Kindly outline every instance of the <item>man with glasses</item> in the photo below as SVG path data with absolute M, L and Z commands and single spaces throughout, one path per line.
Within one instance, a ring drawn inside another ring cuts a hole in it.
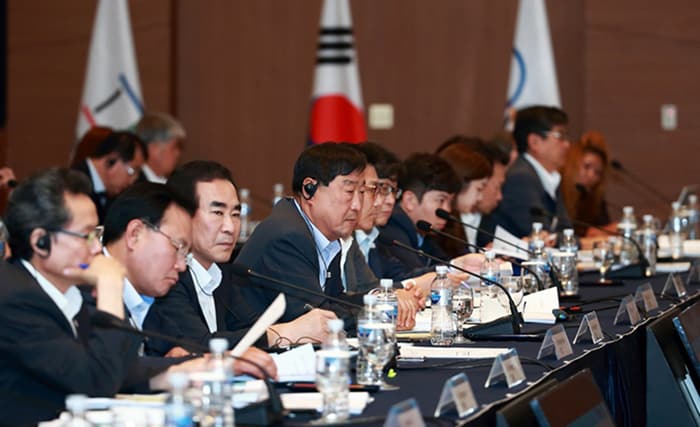
M 519 155 L 508 171 L 502 188 L 503 200 L 493 212 L 482 220 L 484 227 L 492 231 L 499 225 L 521 239 L 530 233 L 532 221 L 543 222 L 550 233 L 572 227 L 559 190 L 560 177 L 558 170 L 564 165 L 570 144 L 567 129 L 568 118 L 565 112 L 556 107 L 534 106 L 517 111 L 513 133 Z M 534 210 L 540 210 L 548 215 L 533 215 Z
M 365 187 L 363 174 L 366 164 L 365 156 L 356 150 L 343 144 L 326 143 L 312 146 L 303 151 L 295 163 L 292 182 L 293 198 L 280 200 L 274 207 L 270 215 L 258 225 L 235 261 L 253 269 L 253 271 L 328 295 L 361 303 L 360 299 L 348 294 L 343 289 L 340 272 L 340 238 L 349 235 L 356 227 Z M 255 312 L 262 313 L 281 290 L 287 295 L 287 309 L 280 320 L 286 323 L 303 315 L 312 307 L 325 308 L 346 319 L 346 324 L 355 317 L 353 312 L 341 304 L 295 290 L 278 287 L 267 281 L 256 278 L 247 278 L 241 282 L 245 300 Z
M 125 332 L 92 327 L 87 306 L 76 284 L 88 284 L 94 287 L 98 309 L 112 316 L 116 322 L 126 322 L 122 298 L 124 270 L 122 265 L 100 254 L 102 248 L 99 239 L 102 234 L 95 207 L 90 198 L 90 183 L 84 175 L 68 169 L 49 169 L 25 180 L 12 192 L 6 216 L 14 260 L 0 263 L 0 375 L 0 409 L 5 425 L 27 425 L 57 417 L 64 405 L 65 395 L 79 393 L 91 396 L 112 396 L 121 388 L 136 360 L 139 339 Z
M 196 210 L 191 202 L 180 197 L 163 184 L 149 183 L 138 183 L 125 191 L 115 200 L 106 217 L 103 240 L 105 254 L 120 261 L 126 268 L 123 300 L 127 318 L 134 327 L 142 331 L 148 323 L 150 329 L 173 331 L 176 338 L 182 336 L 173 320 L 159 312 L 157 308 L 152 306 L 155 298 L 165 296 L 177 282 L 180 274 L 187 268 L 187 257 L 192 243 L 192 216 Z M 186 357 L 192 349 L 175 348 L 172 343 L 148 339 L 143 344 L 143 354 L 148 355 L 164 355 L 176 358 L 149 357 L 140 359 L 143 368 L 168 366 L 181 361 L 180 357 Z M 268 371 L 275 372 L 274 363 L 268 355 L 259 350 L 252 349 L 243 355 L 266 367 Z M 255 368 L 247 364 L 234 365 L 235 369 L 258 376 L 262 374 Z
M 75 166 L 75 169 L 85 173 L 92 183 L 91 197 L 97 207 L 99 220 L 103 222 L 107 211 L 114 198 L 131 185 L 139 178 L 145 155 L 144 145 L 138 136 L 130 132 L 122 131 L 112 131 L 107 137 L 98 144 L 96 149 L 87 159 Z

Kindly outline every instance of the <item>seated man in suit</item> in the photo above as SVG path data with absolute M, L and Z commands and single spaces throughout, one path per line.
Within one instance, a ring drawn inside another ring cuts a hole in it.
M 529 236 L 532 222 L 542 222 L 551 233 L 572 227 L 559 190 L 561 177 L 558 171 L 564 164 L 570 144 L 566 128 L 568 120 L 566 113 L 557 107 L 533 106 L 517 112 L 513 134 L 518 148 L 519 156 L 508 170 L 502 190 L 503 199 L 494 212 L 483 220 L 484 226 L 492 232 L 498 224 L 519 238 Z M 545 215 L 533 215 L 535 210 L 542 211 Z
M 165 295 L 177 283 L 179 273 L 186 270 L 186 259 L 192 240 L 191 217 L 194 211 L 193 205 L 180 197 L 163 184 L 147 183 L 138 183 L 126 190 L 115 200 L 106 217 L 103 240 L 105 247 L 105 254 L 121 262 L 126 268 L 123 299 L 127 317 L 134 327 L 143 330 L 146 324 L 159 325 L 155 329 L 171 331 L 174 337 L 183 336 L 169 319 L 152 307 L 154 299 Z M 175 357 L 175 361 L 157 357 L 141 359 L 143 365 L 170 365 L 179 361 L 178 356 L 187 356 L 188 351 L 172 344 L 149 339 L 144 342 L 144 354 L 164 354 Z M 274 374 L 276 367 L 268 354 L 256 349 L 252 349 L 243 356 L 258 362 Z M 260 372 L 249 364 L 234 364 L 234 369 L 260 376 Z
M 179 274 L 178 283 L 164 296 L 156 299 L 154 306 L 160 314 L 175 323 L 184 337 L 204 345 L 213 337 L 227 337 L 232 348 L 238 342 L 256 319 L 253 313 L 247 312 L 248 306 L 240 293 L 240 288 L 235 282 L 240 279 L 231 275 L 228 263 L 239 236 L 241 207 L 236 186 L 230 172 L 225 166 L 213 161 L 194 161 L 177 168 L 168 181 L 168 187 L 197 208 L 192 220 L 192 241 L 191 256 L 186 270 Z M 275 324 L 257 344 L 267 347 L 274 344 L 280 335 L 295 343 L 305 337 L 321 341 L 326 337 L 325 325 L 328 319 L 336 317 L 332 312 L 319 309 L 314 309 L 289 323 Z M 151 328 L 147 317 L 145 327 Z M 172 331 L 160 330 L 171 335 Z
M 388 251 L 402 263 L 404 273 L 393 279 L 404 279 L 431 271 L 436 263 L 432 260 L 400 247 L 390 246 L 385 243 L 394 240 L 438 258 L 447 259 L 446 254 L 430 234 L 418 229 L 416 225 L 420 220 L 427 221 L 435 229 L 442 230 L 446 222 L 435 214 L 438 208 L 450 211 L 452 199 L 461 188 L 462 184 L 459 178 L 447 162 L 434 154 L 420 153 L 409 156 L 404 163 L 404 170 L 399 179 L 399 186 L 402 192 L 399 202 L 395 207 L 387 224 L 380 228 L 380 235 L 385 242 L 376 244 L 382 248 L 378 255 Z M 467 254 L 450 261 L 455 264 L 470 271 L 478 271 L 484 257 L 479 254 Z
M 80 292 L 74 284 L 83 283 L 95 286 L 98 309 L 110 314 L 119 322 L 124 322 L 122 299 L 124 268 L 117 262 L 100 255 L 101 247 L 96 209 L 89 196 L 91 185 L 84 175 L 68 169 L 49 169 L 25 180 L 12 192 L 6 216 L 12 251 L 15 257 L 11 262 L 0 262 L 0 389 L 0 411 L 5 425 L 27 425 L 56 417 L 63 408 L 66 394 L 81 393 L 91 396 L 112 396 L 119 390 L 130 368 L 136 361 L 139 338 L 124 331 L 91 328 L 90 317 Z
M 305 287 L 310 290 L 361 304 L 361 300 L 343 291 L 340 273 L 340 237 L 349 235 L 356 226 L 364 189 L 363 172 L 367 162 L 362 153 L 344 144 L 326 143 L 312 146 L 303 151 L 295 163 L 292 184 L 293 198 L 280 200 L 273 208 L 271 214 L 259 224 L 237 257 L 236 262 L 249 267 L 256 272 Z M 326 308 L 350 322 L 356 314 L 346 305 L 296 290 L 283 288 L 257 278 L 249 278 L 241 282 L 245 300 L 258 314 L 265 310 L 279 292 L 284 292 L 287 297 L 287 307 L 281 321 L 288 322 L 304 314 L 310 306 Z
M 142 178 L 150 182 L 165 183 L 177 165 L 182 152 L 183 140 L 187 137 L 183 125 L 173 117 L 162 112 L 146 111 L 135 127 L 134 131 L 144 143 L 146 148 L 146 162 L 142 167 Z
M 100 223 L 104 222 L 106 213 L 113 199 L 139 178 L 145 157 L 145 149 L 142 141 L 133 133 L 122 131 L 113 131 L 97 144 L 95 151 L 87 158 L 73 167 L 86 174 L 92 183 L 91 197 L 96 205 Z

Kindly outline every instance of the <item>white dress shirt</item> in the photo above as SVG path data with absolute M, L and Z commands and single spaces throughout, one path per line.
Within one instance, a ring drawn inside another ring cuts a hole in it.
M 63 293 L 57 288 L 37 270 L 36 270 L 32 264 L 25 260 L 21 260 L 22 264 L 35 279 L 45 293 L 49 296 L 66 318 L 72 329 L 74 336 L 77 337 L 77 331 L 74 322 L 74 318 L 81 309 L 83 301 L 82 295 L 77 287 L 73 286 L 69 287 L 67 291 Z
M 164 184 L 167 183 L 167 179 L 168 178 L 157 175 L 147 164 L 143 164 L 141 168 L 141 170 L 145 177 L 149 182 L 158 183 Z
M 550 195 L 553 200 L 557 200 L 556 192 L 561 180 L 560 174 L 556 171 L 550 173 L 532 156 L 527 153 L 524 153 L 524 158 L 533 166 L 546 192 Z
M 478 211 L 474 213 L 461 213 L 460 218 L 461 222 L 478 228 L 480 224 L 482 216 Z M 467 237 L 467 241 L 473 245 L 477 245 L 477 230 L 473 228 L 464 225 L 465 236 Z M 470 246 L 469 251 L 472 252 L 472 248 Z
M 105 185 L 91 160 L 89 158 L 85 160 L 89 171 L 93 186 L 93 191 L 96 193 L 105 193 L 106 189 Z
M 345 239 L 340 238 L 341 246 L 341 255 L 340 264 L 341 280 L 344 291 L 348 292 L 347 291 L 347 286 L 345 269 L 344 267 L 347 260 L 347 255 L 352 244 L 354 240 L 352 236 L 351 236 Z
M 218 329 L 217 325 L 215 301 L 212 293 L 218 288 L 222 280 L 222 274 L 221 270 L 216 263 L 212 263 L 209 269 L 205 269 L 193 256 L 189 264 L 189 270 L 193 280 L 199 304 L 205 318 L 210 333 L 215 333 Z

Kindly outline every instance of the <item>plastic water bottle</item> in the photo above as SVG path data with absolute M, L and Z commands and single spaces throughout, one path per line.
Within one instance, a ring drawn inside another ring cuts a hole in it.
M 696 194 L 693 194 L 688 197 L 687 216 L 688 223 L 687 234 L 687 238 L 690 240 L 695 240 L 700 239 L 700 213 L 698 205 L 698 199 Z
M 532 262 L 535 267 L 535 272 L 540 280 L 544 288 L 547 289 L 553 285 L 550 274 L 551 270 L 547 253 L 545 249 L 545 245 L 543 240 L 536 240 L 534 243 Z
M 364 308 L 358 314 L 357 326 L 358 330 L 358 338 L 370 333 L 369 325 L 378 320 L 379 311 L 376 307 L 376 302 L 377 298 L 375 295 L 367 294 L 363 296 Z M 356 360 L 356 383 L 366 385 L 372 385 L 376 383 L 373 377 L 373 371 L 367 359 L 367 349 L 362 348 L 362 341 L 358 339 L 360 346 L 360 350 L 357 355 Z
M 495 259 L 496 255 L 494 251 L 485 251 L 485 258 L 480 271 L 480 275 L 487 279 L 500 283 L 501 270 L 499 265 Z M 484 296 L 492 298 L 496 298 L 498 290 L 495 285 L 487 281 L 482 281 L 482 299 Z M 485 288 L 486 292 L 483 291 Z
M 85 414 L 88 402 L 88 398 L 86 395 L 78 394 L 71 394 L 66 397 L 65 402 L 66 408 L 70 415 L 69 421 L 62 425 L 68 427 L 90 427 L 94 425 L 88 421 Z
M 395 293 L 393 289 L 393 279 L 380 279 L 380 291 L 376 294 L 377 298 L 376 304 L 378 309 L 386 314 L 386 315 L 395 325 L 398 315 L 398 301 Z
M 229 427 L 234 427 L 234 417 L 232 395 L 232 390 L 229 380 L 230 368 L 225 356 L 228 349 L 228 340 L 224 338 L 214 338 L 209 341 L 209 346 L 211 357 L 209 368 L 210 381 L 205 381 L 202 392 L 202 406 L 203 414 L 214 426 Z
M 528 245 L 529 250 L 532 252 L 534 249 L 535 242 L 539 240 L 543 240 L 543 224 L 540 222 L 532 222 L 532 229 L 529 240 Z
M 684 229 L 681 211 L 681 205 L 678 201 L 672 203 L 672 211 L 669 220 L 669 238 L 671 246 L 672 258 L 675 259 L 682 257 L 683 253 L 683 242 L 685 238 Z
M 654 217 L 648 214 L 643 216 L 643 225 L 640 233 L 638 236 L 640 245 L 644 251 L 644 255 L 648 263 L 645 274 L 648 277 L 652 276 L 656 273 L 657 253 L 657 231 L 654 225 Z
M 252 230 L 250 230 L 250 220 L 252 212 L 252 207 L 250 201 L 250 190 L 246 188 L 241 188 L 239 192 L 240 202 L 240 221 L 241 225 L 240 238 L 243 241 L 247 240 Z
M 171 387 L 172 392 L 168 402 L 165 408 L 165 427 L 190 427 L 194 426 L 193 419 L 193 408 L 187 401 L 185 397 L 185 392 L 189 383 L 188 374 L 181 372 L 175 372 L 168 375 L 168 381 Z
M 431 285 L 431 344 L 438 346 L 448 346 L 453 344 L 456 334 L 457 325 L 452 312 L 452 284 L 447 274 L 448 270 L 447 266 L 441 265 L 436 266 L 436 276 Z
M 637 222 L 634 213 L 634 208 L 631 206 L 625 206 L 623 209 L 623 217 L 617 226 L 618 230 L 624 237 L 621 242 L 620 257 L 620 263 L 623 265 L 629 265 L 637 262 L 639 257 L 635 246 L 631 240 L 635 237 L 635 233 L 637 228 Z
M 329 333 L 320 350 L 316 354 L 317 365 L 316 372 L 316 385 L 323 397 L 323 410 L 322 419 L 326 422 L 339 422 L 349 418 L 349 353 L 341 319 L 333 319 L 328 321 Z
M 284 187 L 282 183 L 275 183 L 273 186 L 273 193 L 272 206 L 275 206 L 283 197 L 284 199 Z
M 574 229 L 568 228 L 563 230 L 563 234 L 560 243 L 559 250 L 562 252 L 566 252 L 571 253 L 578 254 L 578 244 L 575 237 L 574 233 Z

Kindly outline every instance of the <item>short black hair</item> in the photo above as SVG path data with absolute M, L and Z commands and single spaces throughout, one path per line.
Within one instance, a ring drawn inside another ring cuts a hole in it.
M 199 207 L 199 198 L 196 192 L 197 183 L 202 182 L 211 182 L 215 180 L 222 180 L 229 181 L 237 191 L 237 187 L 230 170 L 223 165 L 215 161 L 195 160 L 187 163 L 175 169 L 167 181 L 167 186 L 174 192 L 187 201 L 195 206 Z
M 403 170 L 403 164 L 395 154 L 378 143 L 369 141 L 356 145 L 357 149 L 361 151 L 365 156 L 367 160 L 367 163 L 375 167 L 379 179 L 389 179 L 397 181 Z
M 103 244 L 107 245 L 121 238 L 126 230 L 128 223 L 135 219 L 144 219 L 154 226 L 159 226 L 165 212 L 170 206 L 175 205 L 185 210 L 191 216 L 195 215 L 196 207 L 191 202 L 181 197 L 164 184 L 146 182 L 142 182 L 133 185 L 128 188 L 115 199 L 108 209 L 104 222 Z
M 516 115 L 513 134 L 519 154 L 527 153 L 528 147 L 528 136 L 533 133 L 543 136 L 547 132 L 557 125 L 566 125 L 568 122 L 568 117 L 566 113 L 559 108 L 551 106 L 532 106 L 518 111 Z
M 345 145 L 348 143 L 341 143 L 327 142 L 308 147 L 300 155 L 296 161 L 293 172 L 292 187 L 293 194 L 302 194 L 302 185 L 305 178 L 311 178 L 326 186 L 338 176 L 343 175 L 347 175 L 355 171 L 362 172 L 367 164 L 364 154 L 355 148 Z
M 510 151 L 506 152 L 499 144 L 492 140 L 486 141 L 480 138 L 461 135 L 454 135 L 441 144 L 436 151 L 436 154 L 440 155 L 447 150 L 450 150 L 452 146 L 458 144 L 466 146 L 469 149 L 485 157 L 492 165 L 498 162 L 504 165 L 508 164 L 510 160 Z M 446 156 L 440 156 L 444 158 Z
M 113 154 L 122 161 L 127 162 L 133 159 L 138 148 L 143 154 L 145 159 L 147 155 L 147 151 L 144 142 L 135 133 L 127 131 L 113 131 L 103 140 L 99 143 L 91 157 L 96 158 L 102 158 L 108 155 Z
M 409 156 L 404 162 L 404 172 L 399 178 L 399 187 L 403 192 L 408 191 L 413 192 L 421 202 L 424 194 L 431 190 L 442 191 L 452 194 L 458 193 L 461 189 L 462 185 L 462 181 L 450 165 L 445 160 L 434 154 L 426 153 L 416 153 Z
M 91 184 L 86 175 L 80 172 L 65 168 L 51 168 L 37 173 L 22 181 L 11 193 L 5 219 L 6 225 L 10 236 L 9 243 L 14 257 L 30 260 L 33 254 L 30 238 L 32 231 L 38 228 L 42 228 L 50 232 L 59 230 L 72 220 L 71 214 L 65 205 L 65 193 L 91 195 Z

